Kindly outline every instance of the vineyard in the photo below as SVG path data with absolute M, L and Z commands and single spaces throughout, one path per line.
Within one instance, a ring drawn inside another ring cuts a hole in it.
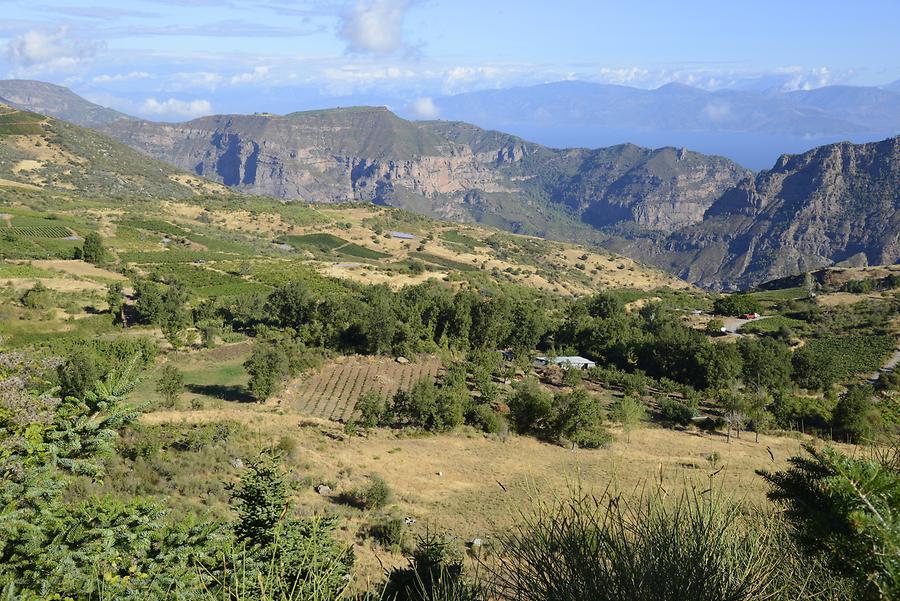
M 28 238 L 66 238 L 72 236 L 72 233 L 67 227 L 55 225 L 53 226 L 10 227 L 7 231 L 15 237 Z
M 441 367 L 440 359 L 430 356 L 425 356 L 407 364 L 401 364 L 389 358 L 379 357 L 352 357 L 326 365 L 313 376 L 300 379 L 292 383 L 281 396 L 282 401 L 300 412 L 336 421 L 347 421 L 354 417 L 356 402 L 363 393 L 376 389 L 386 400 L 399 390 L 411 388 L 416 381 L 425 378 L 435 379 Z
M 315 233 L 317 234 L 294 235 L 284 236 L 279 240 L 298 249 L 304 249 L 323 254 L 375 260 L 388 257 L 389 255 L 374 250 L 348 241 L 342 238 L 326 233 Z
M 853 374 L 868 373 L 877 370 L 884 362 L 896 345 L 896 340 L 893 336 L 883 335 L 850 335 L 848 336 L 834 336 L 813 340 L 807 343 L 806 347 L 807 351 L 813 354 L 817 361 L 836 366 L 840 378 L 845 378 Z

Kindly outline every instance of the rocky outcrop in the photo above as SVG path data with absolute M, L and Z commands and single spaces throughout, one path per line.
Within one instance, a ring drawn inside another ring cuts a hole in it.
M 447 219 L 483 221 L 509 230 L 580 242 L 601 243 L 613 250 L 657 265 L 693 283 L 714 287 L 739 287 L 833 265 L 891 264 L 900 260 L 900 162 L 898 137 L 871 144 L 832 143 L 802 154 L 781 156 L 772 169 L 754 175 L 728 159 L 671 148 L 652 150 L 628 144 L 599 149 L 551 149 L 508 134 L 450 121 L 409 122 L 380 107 L 361 107 L 276 115 L 219 115 L 176 124 L 148 122 L 106 112 L 62 88 L 31 82 L 6 82 L 0 90 L 26 104 L 41 104 L 86 121 L 113 137 L 156 158 L 238 190 L 282 198 L 321 202 L 365 201 L 393 205 Z
M 285 115 L 215 116 L 180 124 L 163 124 L 140 121 L 118 121 L 103 128 L 110 135 L 157 158 L 223 184 L 250 193 L 319 202 L 367 201 L 402 206 L 444 217 L 470 219 L 523 220 L 520 210 L 510 208 L 512 197 L 550 209 L 562 204 L 573 216 L 598 227 L 615 226 L 621 222 L 665 232 L 699 221 L 715 199 L 749 172 L 729 160 L 670 148 L 651 150 L 629 145 L 597 150 L 552 150 L 505 134 L 489 132 L 464 123 L 404 121 L 382 107 L 359 107 Z M 472 210 L 471 199 L 481 198 L 478 210 Z
M 841 143 L 824 146 L 803 154 L 782 156 L 772 169 L 745 180 L 724 194 L 707 211 L 702 222 L 673 233 L 658 247 L 639 242 L 630 244 L 631 253 L 675 271 L 694 282 L 710 286 L 740 287 L 833 265 L 877 265 L 892 264 L 900 260 L 900 136 L 876 143 L 862 144 Z

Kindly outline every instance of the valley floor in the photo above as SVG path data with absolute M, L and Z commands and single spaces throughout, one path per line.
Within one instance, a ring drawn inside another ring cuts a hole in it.
M 788 466 L 787 459 L 801 451 L 801 444 L 812 439 L 802 435 L 760 436 L 758 443 L 751 432 L 728 442 L 724 435 L 644 427 L 627 434 L 619 432 L 609 449 L 574 451 L 515 434 L 504 438 L 465 430 L 451 434 L 410 437 L 383 428 L 360 436 L 346 437 L 342 425 L 267 405 L 240 404 L 212 410 L 154 412 L 142 416 L 144 424 L 200 423 L 226 420 L 241 423 L 256 435 L 259 445 L 277 445 L 285 436 L 295 441 L 294 459 L 289 465 L 295 477 L 309 484 L 298 492 L 299 504 L 308 511 L 341 513 L 345 537 L 355 541 L 359 565 L 358 578 L 378 578 L 382 565 L 398 564 L 404 560 L 358 535 L 372 517 L 334 501 L 339 493 L 356 487 L 375 474 L 384 478 L 395 494 L 394 513 L 417 520 L 413 531 L 441 529 L 463 543 L 480 537 L 488 542 L 543 503 L 564 499 L 575 489 L 599 496 L 607 487 L 628 496 L 658 487 L 673 496 L 686 486 L 702 492 L 712 488 L 733 499 L 765 504 L 765 485 L 755 470 L 781 470 Z M 314 491 L 321 482 L 333 488 L 333 495 L 321 496 Z M 720 456 L 715 464 L 707 459 L 714 452 Z

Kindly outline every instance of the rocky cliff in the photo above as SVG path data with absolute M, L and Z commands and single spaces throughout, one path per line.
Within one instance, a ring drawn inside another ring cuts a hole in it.
M 508 210 L 513 197 L 566 212 L 596 227 L 612 226 L 625 222 L 643 228 L 668 232 L 701 219 L 705 210 L 727 189 L 749 173 L 729 160 L 670 148 L 653 150 L 627 145 L 598 150 L 554 150 L 504 134 L 486 131 L 460 122 L 409 122 L 380 107 L 356 107 L 285 115 L 213 116 L 175 125 L 135 120 L 120 120 L 99 127 L 108 134 L 159 159 L 231 187 L 251 193 L 318 202 L 366 201 L 398 205 L 456 219 L 494 219 L 520 223 L 525 230 L 535 230 L 519 210 Z
M 661 243 L 640 240 L 622 244 L 630 253 L 673 270 L 690 281 L 709 286 L 741 287 L 780 277 L 838 264 L 857 266 L 868 264 L 892 264 L 900 260 L 900 136 L 879 142 L 866 144 L 841 143 L 823 146 L 803 154 L 782 156 L 772 169 L 746 179 L 720 197 L 706 212 L 701 222 L 674 232 Z
M 149 122 L 105 112 L 62 88 L 31 82 L 0 82 L 0 91 L 26 104 L 41 104 L 53 111 L 71 112 L 120 141 L 158 159 L 237 190 L 313 202 L 363 201 L 389 204 L 448 219 L 479 221 L 514 231 L 561 239 L 596 243 L 659 266 L 694 283 L 712 287 L 741 287 L 830 265 L 890 264 L 900 260 L 900 159 L 897 138 L 869 144 L 833 143 L 799 155 L 783 155 L 771 169 L 755 175 L 727 159 L 673 148 L 648 149 L 629 144 L 597 149 L 553 149 L 504 133 L 452 121 L 407 122 L 384 108 L 362 107 L 303 112 L 284 115 L 220 115 L 174 124 Z

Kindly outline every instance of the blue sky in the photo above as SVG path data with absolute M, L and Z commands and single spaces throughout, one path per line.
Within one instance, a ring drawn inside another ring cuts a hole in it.
M 278 112 L 367 101 L 411 106 L 424 117 L 434 116 L 430 97 L 475 90 L 571 79 L 652 87 L 675 81 L 710 89 L 728 87 L 799 89 L 839 83 L 878 85 L 900 79 L 900 3 L 892 0 L 819 1 L 631 0 L 621 2 L 570 0 L 345 0 L 0 0 L 0 77 L 34 78 L 66 85 L 90 99 L 139 116 L 176 120 L 213 112 Z

